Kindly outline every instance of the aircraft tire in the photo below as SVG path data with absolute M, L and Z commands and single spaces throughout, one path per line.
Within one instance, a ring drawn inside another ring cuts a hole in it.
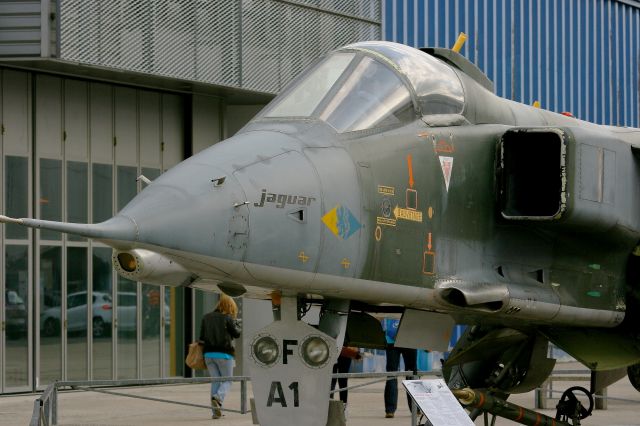
M 639 392 L 640 392 L 640 363 L 632 365 L 627 368 L 629 380 L 635 389 Z

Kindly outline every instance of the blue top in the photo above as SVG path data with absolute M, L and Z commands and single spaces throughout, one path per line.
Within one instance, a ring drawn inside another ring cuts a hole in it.
M 394 344 L 395 342 L 399 324 L 399 320 L 395 319 L 385 318 L 383 321 L 383 329 L 385 332 L 386 342 L 389 344 Z
M 208 352 L 204 353 L 204 358 L 224 359 L 233 359 L 235 358 L 231 355 L 226 353 L 218 352 Z

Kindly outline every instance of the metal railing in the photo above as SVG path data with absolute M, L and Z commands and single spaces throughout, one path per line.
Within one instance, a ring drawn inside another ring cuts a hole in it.
M 579 382 L 583 381 L 590 382 L 591 378 L 591 374 L 590 370 L 582 369 L 584 370 L 556 370 L 542 383 L 540 387 L 535 390 L 535 409 L 545 409 L 549 408 L 547 400 L 552 398 L 554 393 L 558 393 L 562 394 L 565 391 L 553 390 L 553 382 Z M 617 399 L 607 397 L 607 389 L 606 387 L 592 395 L 594 398 L 594 408 L 600 410 L 607 410 L 607 399 Z
M 45 426 L 56 425 L 58 420 L 58 392 L 64 389 L 88 391 L 120 396 L 206 409 L 212 409 L 207 405 L 203 405 L 130 394 L 108 390 L 103 388 L 117 387 L 148 386 L 184 384 L 196 384 L 227 381 L 240 382 L 240 409 L 222 408 L 223 411 L 245 414 L 250 413 L 248 401 L 247 383 L 251 378 L 247 376 L 211 377 L 186 378 L 109 380 L 77 381 L 56 381 L 50 384 L 40 397 L 34 401 L 34 406 L 30 426 Z M 416 378 L 426 376 L 438 376 L 440 372 L 422 371 L 402 371 L 398 372 L 366 373 L 345 373 L 333 374 L 331 378 L 371 378 L 376 380 L 335 389 L 331 393 L 367 386 L 393 378 L 402 377 L 409 377 Z M 412 415 L 412 426 L 417 425 L 417 416 L 414 408 Z
M 33 413 L 30 425 L 35 426 L 43 425 L 47 426 L 57 424 L 57 414 L 58 392 L 65 387 L 74 390 L 90 391 L 113 395 L 193 407 L 211 409 L 208 405 L 195 404 L 130 394 L 106 390 L 102 388 L 109 387 L 152 386 L 161 385 L 192 384 L 228 381 L 241 383 L 241 393 L 240 410 L 226 408 L 222 410 L 244 414 L 248 413 L 247 405 L 247 382 L 251 379 L 247 376 L 213 377 L 149 379 L 74 381 L 56 381 L 50 384 L 40 397 L 34 403 Z
M 251 378 L 247 376 L 212 377 L 127 380 L 62 381 L 53 382 L 34 403 L 31 426 L 56 425 L 58 417 L 58 391 L 66 389 L 88 391 L 120 396 L 206 409 L 212 409 L 207 405 L 203 405 L 130 394 L 104 389 L 106 388 L 121 387 L 208 383 L 220 381 L 227 381 L 240 382 L 240 409 L 223 408 L 224 411 L 246 414 L 250 412 L 248 400 L 247 383 Z M 363 373 L 341 373 L 333 374 L 331 378 L 369 379 L 373 380 L 331 390 L 331 394 L 342 391 L 369 386 L 384 381 L 399 377 L 408 377 L 412 379 L 428 376 L 441 377 L 441 371 L 401 371 L 397 372 Z M 586 381 L 590 379 L 589 370 L 556 370 L 544 383 L 541 387 L 535 390 L 535 408 L 547 408 L 547 399 L 555 392 L 552 388 L 553 381 Z M 606 389 L 595 395 L 597 409 L 606 409 L 606 399 L 625 401 L 619 398 L 607 397 Z M 412 403 L 412 426 L 416 426 L 418 421 L 416 405 Z

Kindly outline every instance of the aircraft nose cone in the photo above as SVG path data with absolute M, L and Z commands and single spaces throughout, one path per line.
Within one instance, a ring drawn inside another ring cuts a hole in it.
M 190 161 L 181 164 L 163 175 L 146 188 L 118 214 L 131 219 L 137 226 L 137 242 L 182 251 L 212 256 L 221 255 L 228 249 L 230 232 L 242 232 L 233 217 L 242 215 L 241 211 L 246 210 L 244 192 L 233 176 L 214 166 Z
M 293 268 L 309 272 L 303 280 L 310 280 L 319 262 L 322 230 L 322 192 L 315 165 L 307 156 L 300 140 L 280 132 L 262 130 L 243 133 L 210 148 L 181 163 L 155 180 L 119 213 L 136 224 L 137 242 L 140 247 L 161 252 L 192 270 L 211 271 L 212 279 L 220 279 L 223 270 L 223 280 L 231 282 L 243 282 L 247 273 L 253 276 L 253 280 L 267 280 L 269 272 L 274 268 Z M 205 266 L 214 264 L 215 271 Z
M 292 137 L 278 132 L 266 131 L 255 131 L 238 135 L 204 150 L 169 170 L 154 181 L 126 206 L 119 214 L 128 218 L 136 224 L 138 234 L 136 239 L 140 243 L 230 260 L 242 260 L 248 244 L 249 228 L 249 208 L 260 199 L 261 181 L 266 180 L 266 176 L 254 173 L 253 165 L 271 162 L 288 153 L 300 150 L 299 141 Z M 267 171 L 276 179 L 285 184 L 292 177 L 286 168 Z M 238 177 L 251 179 L 251 188 L 258 187 L 257 193 L 246 194 Z

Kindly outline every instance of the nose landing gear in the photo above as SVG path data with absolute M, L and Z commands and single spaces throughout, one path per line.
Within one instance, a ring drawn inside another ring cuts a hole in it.
M 575 386 L 565 390 L 557 406 L 556 405 L 557 411 L 555 418 L 557 420 L 565 422 L 572 421 L 574 425 L 580 425 L 580 421 L 591 415 L 594 407 L 594 400 L 592 394 L 586 388 Z M 585 408 L 576 395 L 577 392 L 585 395 L 588 400 L 588 408 Z

